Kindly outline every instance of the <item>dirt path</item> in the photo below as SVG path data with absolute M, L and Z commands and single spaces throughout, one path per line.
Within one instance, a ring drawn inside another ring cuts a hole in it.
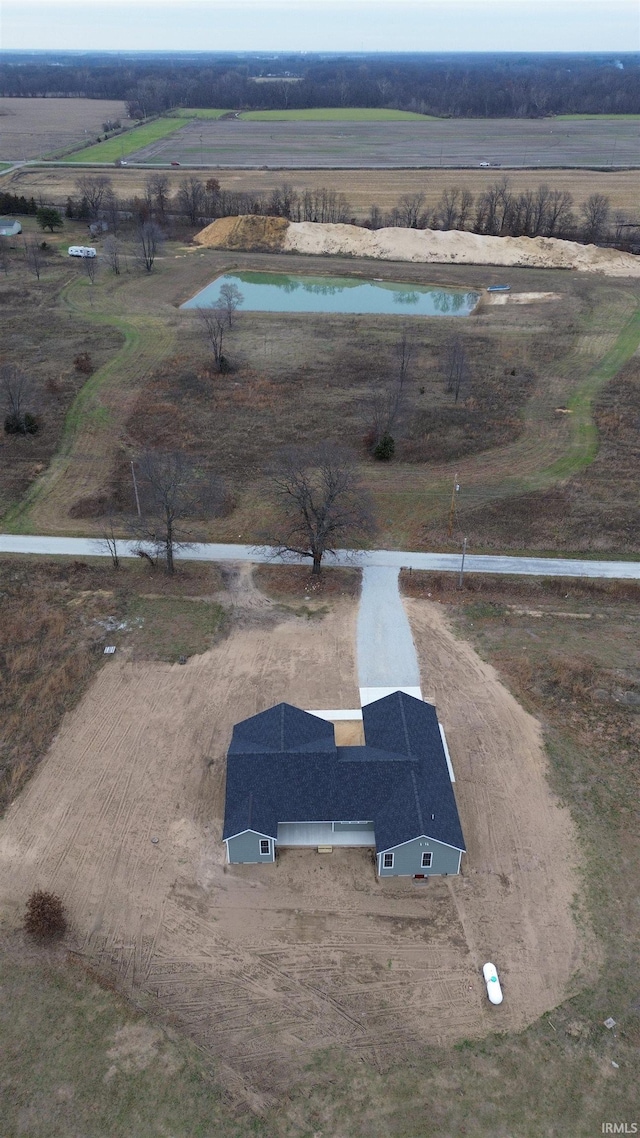
M 32 783 L 0 824 L 0 914 L 5 927 L 19 924 L 26 895 L 35 885 L 59 891 L 68 907 L 79 954 L 134 997 L 142 989 L 160 1016 L 189 1034 L 213 1058 L 218 1076 L 230 1092 L 258 1110 L 290 1087 L 319 1048 L 337 1046 L 382 1067 L 422 1054 L 425 1046 L 522 1026 L 564 997 L 585 956 L 569 910 L 576 884 L 574 838 L 568 814 L 549 794 L 537 724 L 520 709 L 470 647 L 452 638 L 437 609 L 413 600 L 408 609 L 421 658 L 424 689 L 440 702 L 458 780 L 457 791 L 469 852 L 461 879 L 434 879 L 422 887 L 409 880 L 376 881 L 370 852 L 341 850 L 323 858 L 312 851 L 284 851 L 274 866 L 225 866 L 221 834 L 226 749 L 233 723 L 282 699 L 307 707 L 356 707 L 355 605 L 341 600 L 322 621 L 290 618 L 257 602 L 242 580 L 237 586 L 246 625 L 187 667 L 130 663 L 118 658 L 107 664 L 74 714 L 69 716 Z M 497 1012 L 488 1005 L 478 970 L 484 956 L 497 962 L 507 1001 Z

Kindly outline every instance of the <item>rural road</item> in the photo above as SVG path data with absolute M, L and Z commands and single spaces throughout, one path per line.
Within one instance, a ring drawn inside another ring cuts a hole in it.
M 420 671 L 414 642 L 399 590 L 399 571 L 404 567 L 419 570 L 459 572 L 461 559 L 459 555 L 375 550 L 358 552 L 338 551 L 333 563 L 360 566 L 364 570 L 357 624 L 358 680 L 362 705 L 398 687 L 420 697 Z M 465 572 L 554 576 L 640 579 L 640 562 L 624 562 L 476 555 L 468 555 L 465 560 Z M 94 539 L 0 534 L 0 554 L 64 555 L 74 557 L 106 556 L 107 551 Z M 192 546 L 181 554 L 192 560 L 210 560 L 216 562 L 264 562 L 281 560 L 271 548 L 229 544 L 200 543 Z M 137 542 L 120 541 L 117 548 L 122 557 L 136 557 Z M 287 559 L 303 563 L 304 558 Z
M 640 561 L 623 561 L 482 555 L 466 555 L 464 572 L 542 576 L 558 576 L 640 580 Z M 354 551 L 340 550 L 334 559 L 328 559 L 327 565 L 354 565 L 361 567 L 375 566 L 392 569 L 411 568 L 417 570 L 456 572 L 460 570 L 461 555 L 386 550 Z M 0 554 L 7 553 L 69 556 L 73 557 L 106 556 L 106 551 L 99 549 L 96 539 L 0 534 Z M 181 555 L 191 560 L 263 562 L 280 560 L 270 548 L 236 544 L 196 543 Z M 136 557 L 136 542 L 120 541 L 117 546 L 122 557 Z M 304 563 L 305 559 L 286 558 L 288 562 Z

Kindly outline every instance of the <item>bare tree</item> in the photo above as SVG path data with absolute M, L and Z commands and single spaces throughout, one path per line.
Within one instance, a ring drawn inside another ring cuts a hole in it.
M 228 325 L 228 315 L 226 309 L 217 305 L 209 308 L 198 308 L 197 310 L 201 323 L 202 330 L 213 357 L 215 367 L 219 372 L 223 370 L 225 362 L 223 351 L 224 338 Z
M 33 385 L 29 377 L 13 364 L 4 364 L 0 369 L 0 397 L 4 406 L 5 416 L 4 425 L 7 433 L 24 435 L 33 434 L 37 431 L 37 421 L 29 409 L 34 397 Z
M 453 335 L 446 344 L 442 370 L 445 380 L 447 392 L 454 395 L 454 402 L 458 402 L 460 396 L 469 384 L 470 378 L 470 369 L 466 351 L 461 339 L 458 335 Z
M 217 477 L 198 468 L 190 458 L 181 452 L 166 452 L 150 450 L 143 453 L 138 462 L 138 486 L 141 508 L 141 517 L 135 519 L 133 529 L 138 538 L 142 554 L 146 552 L 143 546 L 150 545 L 156 556 L 164 559 L 167 572 L 171 575 L 175 569 L 175 555 L 178 550 L 188 548 L 194 537 L 193 526 L 198 520 L 220 513 L 225 503 L 224 487 Z
M 170 197 L 169 191 L 170 185 L 168 176 L 164 173 L 160 172 L 154 172 L 148 176 L 145 182 L 145 196 L 149 206 L 150 211 L 154 213 L 161 221 L 164 221 Z
M 92 257 L 86 256 L 81 259 L 81 266 L 82 270 L 92 286 L 94 285 L 96 278 L 98 266 L 97 257 Z
M 105 240 L 103 247 L 103 254 L 110 268 L 115 275 L 120 275 L 121 269 L 121 244 L 117 237 L 113 235 L 109 235 Z
M 405 327 L 393 349 L 391 363 L 385 377 L 374 391 L 370 403 L 371 431 L 370 436 L 372 450 L 375 456 L 376 451 L 383 439 L 393 440 L 404 409 L 414 348 L 412 341 Z M 383 457 L 391 457 L 388 453 Z
M 180 212 L 186 215 L 190 223 L 195 226 L 200 223 L 206 204 L 206 192 L 204 183 L 195 176 L 191 176 L 183 182 L 178 191 L 176 199 Z
M 581 205 L 581 213 L 583 220 L 583 240 L 588 243 L 597 243 L 606 234 L 610 213 L 610 197 L 597 192 L 590 195 L 588 199 Z
M 321 573 L 322 561 L 326 554 L 336 554 L 338 547 L 345 544 L 352 546 L 374 535 L 375 529 L 373 514 L 368 495 L 360 481 L 354 457 L 347 451 L 326 443 L 313 447 L 289 447 L 279 454 L 270 477 L 270 490 L 279 514 L 272 531 L 264 535 L 264 540 L 275 547 L 279 554 L 311 558 L 313 575 Z
M 162 244 L 163 238 L 162 232 L 156 223 L 152 221 L 142 221 L 137 228 L 135 238 L 135 250 L 137 263 L 148 272 L 152 271 L 154 263 Z
M 452 230 L 457 228 L 459 213 L 460 188 L 456 186 L 452 186 L 444 189 L 440 199 L 436 208 L 436 214 L 437 222 L 441 229 L 446 230 Z
M 227 317 L 228 327 L 232 327 L 236 310 L 244 302 L 244 297 L 241 291 L 236 285 L 229 283 L 225 283 L 220 290 L 220 297 L 221 305 L 224 309 Z
M 409 228 L 416 228 L 420 227 L 421 218 L 425 197 L 423 193 L 405 194 L 399 199 L 398 206 L 399 219 L 402 226 Z
M 41 243 L 35 239 L 32 238 L 24 240 L 24 250 L 25 262 L 29 272 L 39 280 L 44 266 L 44 252 L 41 247 Z
M 108 517 L 104 523 L 101 536 L 95 540 L 94 544 L 99 552 L 108 554 L 115 570 L 119 569 L 120 564 L 119 540 L 116 530 L 116 525 L 113 517 Z
M 81 197 L 86 203 L 90 216 L 95 219 L 109 193 L 113 194 L 112 180 L 106 175 L 83 175 L 76 180 L 76 188 Z
M 458 221 L 457 228 L 464 231 L 471 216 L 471 212 L 474 204 L 474 196 L 468 188 L 464 188 L 461 193 L 460 202 L 458 212 Z

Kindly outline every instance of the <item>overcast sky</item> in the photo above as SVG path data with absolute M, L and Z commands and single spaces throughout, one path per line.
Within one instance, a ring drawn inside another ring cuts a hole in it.
M 619 52 L 640 50 L 640 0 L 341 0 L 109 0 L 0 0 L 0 47 L 7 49 L 173 50 L 438 51 L 594 51 Z

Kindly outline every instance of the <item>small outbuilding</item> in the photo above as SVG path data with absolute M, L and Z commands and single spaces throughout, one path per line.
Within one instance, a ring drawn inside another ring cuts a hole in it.
M 18 235 L 22 232 L 22 228 L 21 223 L 14 219 L 4 218 L 0 218 L 0 237 L 10 237 Z
M 424 877 L 459 873 L 464 840 L 453 789 L 453 773 L 434 705 L 398 691 L 363 707 L 364 746 L 336 746 L 333 724 L 284 702 L 235 725 L 227 759 L 227 782 L 223 837 L 229 863 L 274 862 L 278 847 L 373 847 L 379 876 Z

